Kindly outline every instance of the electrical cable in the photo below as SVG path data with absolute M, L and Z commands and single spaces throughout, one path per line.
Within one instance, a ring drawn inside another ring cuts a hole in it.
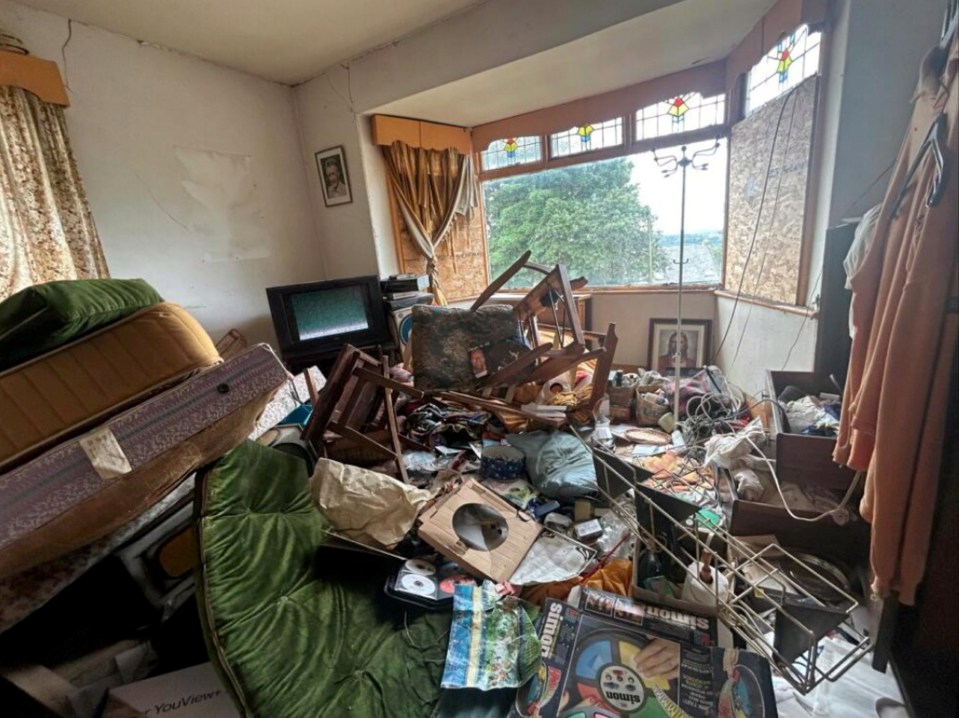
M 760 459 L 766 463 L 777 491 L 783 503 L 783 507 L 790 517 L 798 521 L 807 522 L 817 522 L 828 516 L 839 512 L 844 509 L 851 498 L 860 481 L 862 472 L 857 471 L 840 503 L 835 507 L 826 511 L 815 517 L 802 517 L 793 513 L 783 493 L 779 478 L 771 461 L 756 444 L 752 439 L 743 434 L 743 438 L 758 454 Z
M 781 167 L 778 174 L 776 190 L 771 217 L 769 223 L 769 227 L 774 227 L 779 205 L 782 183 L 785 173 Z M 744 338 L 746 334 L 754 305 L 750 304 L 749 310 L 732 360 L 729 366 L 730 372 L 738 359 Z M 786 148 L 788 149 L 795 118 L 798 95 L 791 95 L 786 98 L 787 103 L 790 96 L 793 97 L 790 119 L 786 135 Z M 763 272 L 771 243 L 767 240 L 764 247 L 762 256 L 756 276 L 756 283 L 757 289 L 762 279 Z M 778 126 L 773 143 L 778 142 Z M 785 162 L 785 155 L 783 161 Z
M 798 344 L 802 334 L 805 324 L 809 317 L 809 313 L 805 313 L 797 333 L 796 337 L 787 353 L 786 358 L 780 370 L 781 371 L 785 370 L 791 357 L 793 351 Z M 822 277 L 822 266 L 814 286 L 818 288 Z
M 725 343 L 732 325 L 743 289 L 747 271 L 757 238 L 769 182 L 771 166 L 782 121 L 788 98 L 795 93 L 799 86 L 795 86 L 786 94 L 778 116 L 767 162 L 762 192 L 761 191 L 759 206 L 752 236 L 740 280 L 730 318 L 719 345 L 713 354 L 713 363 L 717 361 L 721 350 Z

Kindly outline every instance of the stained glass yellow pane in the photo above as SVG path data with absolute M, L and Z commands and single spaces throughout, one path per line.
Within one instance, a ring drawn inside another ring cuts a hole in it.
M 777 72 L 779 76 L 779 82 L 786 82 L 788 79 L 788 71 L 793 62 L 790 51 L 789 49 L 784 49 L 779 54 L 779 59 L 777 65 Z
M 673 117 L 674 122 L 682 121 L 683 117 L 690 108 L 684 97 L 679 96 L 671 101 L 667 114 Z

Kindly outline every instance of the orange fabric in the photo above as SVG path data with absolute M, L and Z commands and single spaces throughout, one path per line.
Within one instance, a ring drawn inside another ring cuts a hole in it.
M 596 572 L 585 581 L 581 576 L 567 581 L 536 585 L 525 588 L 521 595 L 523 599 L 531 603 L 541 605 L 545 603 L 546 597 L 565 601 L 574 586 L 581 585 L 629 597 L 632 578 L 632 561 L 628 559 L 614 559 Z
M 912 604 L 925 564 L 938 479 L 948 390 L 948 373 L 956 343 L 955 316 L 945 312 L 949 299 L 957 294 L 957 239 L 959 220 L 956 170 L 959 165 L 959 127 L 956 108 L 959 41 L 953 40 L 943 75 L 937 76 L 930 69 L 935 51 L 924 61 L 912 119 L 884 200 L 874 242 L 860 267 L 852 277 L 852 319 L 855 329 L 840 428 L 834 460 L 867 473 L 861 513 L 872 525 L 871 563 L 875 577 L 874 588 L 880 592 L 899 591 L 899 601 Z M 940 139 L 945 161 L 947 187 L 936 206 L 925 206 L 936 169 L 931 150 L 924 155 L 895 218 L 891 209 L 934 120 L 941 112 L 946 114 L 946 129 Z

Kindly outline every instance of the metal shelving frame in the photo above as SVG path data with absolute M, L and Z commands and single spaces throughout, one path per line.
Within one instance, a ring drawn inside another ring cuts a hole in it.
M 633 488 L 635 503 L 605 495 L 611 508 L 643 544 L 654 548 L 683 566 L 702 561 L 707 551 L 714 557 L 713 566 L 729 580 L 730 592 L 727 596 L 718 595 L 718 581 L 713 583 L 718 618 L 745 642 L 749 649 L 765 657 L 793 687 L 805 694 L 824 681 L 835 681 L 870 651 L 870 639 L 853 626 L 852 613 L 862 602 L 823 573 L 775 543 L 756 550 L 722 528 L 701 523 L 695 514 L 684 522 L 679 522 L 637 488 L 635 480 L 622 474 L 597 451 L 592 454 L 613 474 Z M 817 636 L 785 604 L 781 597 L 791 594 L 806 605 L 834 610 L 789 575 L 808 574 L 837 597 L 846 615 L 838 627 L 849 642 L 850 649 L 830 666 L 820 666 L 819 659 L 821 636 Z M 777 620 L 791 622 L 801 637 L 801 644 L 809 647 L 797 657 L 789 660 L 775 646 L 774 631 Z M 649 511 L 652 526 L 672 526 L 674 539 L 672 546 L 643 526 L 638 519 L 638 511 Z M 726 545 L 726 556 L 720 555 L 709 546 L 716 540 Z M 760 599 L 768 608 L 756 609 L 752 599 Z M 680 547 L 682 540 L 693 547 L 693 551 Z

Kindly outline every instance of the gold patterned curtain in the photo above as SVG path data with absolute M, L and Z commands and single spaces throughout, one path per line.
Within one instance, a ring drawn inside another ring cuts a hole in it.
M 477 203 L 477 187 L 470 156 L 461 154 L 454 149 L 438 150 L 411 147 L 399 141 L 383 148 L 389 179 L 401 213 L 418 251 L 426 258 L 431 288 L 438 304 L 445 305 L 447 301 L 439 282 L 436 260 L 437 251 L 448 235 L 455 216 L 459 214 L 469 216 Z
M 62 107 L 44 102 L 26 90 L 5 86 L 0 88 L 0 300 L 30 285 L 57 280 L 106 277 L 108 272 L 101 245 L 69 143 Z

